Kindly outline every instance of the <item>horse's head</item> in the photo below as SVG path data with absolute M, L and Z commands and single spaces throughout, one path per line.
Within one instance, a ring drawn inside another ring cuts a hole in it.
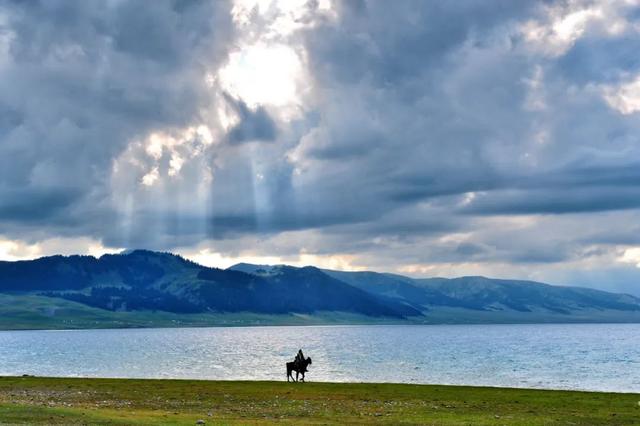
M 311 357 L 308 357 L 307 360 L 308 365 L 311 365 L 312 364 L 312 360 Z

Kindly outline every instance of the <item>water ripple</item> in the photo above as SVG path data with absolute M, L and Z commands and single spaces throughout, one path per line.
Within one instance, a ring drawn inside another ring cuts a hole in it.
M 308 378 L 315 381 L 435 383 L 633 392 L 640 392 L 640 372 L 636 365 L 640 360 L 640 324 L 575 324 L 571 325 L 460 325 L 420 326 L 339 326 L 96 330 L 68 331 L 0 331 L 0 375 L 17 375 L 109 377 L 220 379 L 225 380 L 285 380 L 284 364 L 301 348 L 314 360 Z

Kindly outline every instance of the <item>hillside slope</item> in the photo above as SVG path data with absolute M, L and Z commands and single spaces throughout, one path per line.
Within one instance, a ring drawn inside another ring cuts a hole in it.
M 0 262 L 0 293 L 27 294 L 59 298 L 110 311 L 161 311 L 184 314 L 234 312 L 253 312 L 265 314 L 308 313 L 323 311 L 337 311 L 372 316 L 384 316 L 400 318 L 410 315 L 420 315 L 419 311 L 398 302 L 371 294 L 330 277 L 315 268 L 302 269 L 284 268 L 280 274 L 271 276 L 256 276 L 237 271 L 203 267 L 173 254 L 136 250 L 122 254 L 102 256 L 98 259 L 87 256 L 56 256 L 21 262 Z

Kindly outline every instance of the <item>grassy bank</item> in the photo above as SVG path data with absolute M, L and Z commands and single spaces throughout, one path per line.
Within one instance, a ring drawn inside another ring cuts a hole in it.
M 151 328 L 172 327 L 243 326 L 325 325 L 416 324 L 506 324 L 529 323 L 640 323 L 640 311 L 586 310 L 569 315 L 537 312 L 487 311 L 441 307 L 429 310 L 425 316 L 404 319 L 384 317 L 375 317 L 343 312 L 327 312 L 321 311 L 310 314 L 291 313 L 287 314 L 263 314 L 250 312 L 183 314 L 158 311 L 129 311 L 125 312 L 105 310 L 58 298 L 33 295 L 10 295 L 0 293 L 0 330 L 61 329 Z
M 341 384 L 323 383 L 289 384 L 285 382 L 231 382 L 162 380 L 71 379 L 22 377 L 0 378 L 0 424 L 103 424 L 107 425 L 160 424 L 195 424 L 199 419 L 209 424 L 264 424 L 274 422 L 297 424 L 359 424 L 368 423 L 391 424 L 477 425 L 623 425 L 640 424 L 640 395 L 446 386 L 431 386 L 388 384 Z
M 377 324 L 408 324 L 412 322 L 394 318 L 376 317 L 340 312 L 319 312 L 312 314 L 287 314 L 273 315 L 248 312 L 224 313 L 180 314 L 160 311 L 132 311 L 124 312 L 99 309 L 63 299 L 32 295 L 8 295 L 0 293 L 0 330 L 65 329 L 147 328 L 178 327 L 238 326 L 291 325 Z

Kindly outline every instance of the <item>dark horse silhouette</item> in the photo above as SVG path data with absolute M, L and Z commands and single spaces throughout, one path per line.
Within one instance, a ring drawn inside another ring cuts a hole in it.
M 307 371 L 307 367 L 313 363 L 310 357 L 306 358 L 301 361 L 286 362 L 287 378 L 288 383 L 290 378 L 293 380 L 297 382 L 300 374 L 301 376 L 301 381 L 304 382 L 305 374 Z M 296 376 L 294 380 L 292 374 L 293 370 L 296 372 Z

